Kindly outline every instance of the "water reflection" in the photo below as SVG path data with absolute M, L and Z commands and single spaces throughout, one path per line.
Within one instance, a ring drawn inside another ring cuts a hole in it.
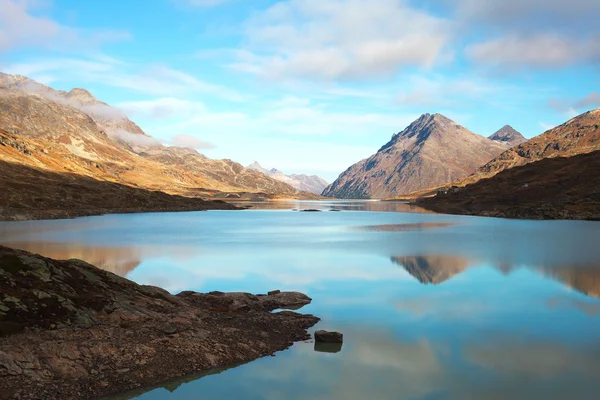
M 396 224 L 392 224 L 365 226 L 359 226 L 354 229 L 369 231 L 380 232 L 397 232 L 412 231 L 428 229 L 437 228 L 449 227 L 455 225 L 454 223 L 436 223 L 431 222 L 427 223 L 414 223 Z
M 77 259 L 83 260 L 102 269 L 124 277 L 129 273 L 139 266 L 143 258 L 151 255 L 152 251 L 149 249 L 144 249 L 137 247 L 110 247 L 94 246 L 78 243 L 14 242 L 7 242 L 3 245 L 40 254 L 46 257 L 60 260 Z
M 401 266 L 410 274 L 423 284 L 439 284 L 444 282 L 467 269 L 469 265 L 469 259 L 465 257 L 437 255 L 432 255 L 428 256 L 401 256 L 391 257 L 392 262 Z
M 344 202 L 259 203 L 276 211 L 213 212 L 107 216 L 68 221 L 45 221 L 23 224 L 0 224 L 0 241 L 56 258 L 81 258 L 141 283 L 157 285 L 175 293 L 183 290 L 264 292 L 275 289 L 304 291 L 315 300 L 303 311 L 323 318 L 315 329 L 335 330 L 344 333 L 343 350 L 323 349 L 313 343 L 298 343 L 289 350 L 218 374 L 193 376 L 160 388 L 149 388 L 127 396 L 148 399 L 234 398 L 257 399 L 414 399 L 595 398 L 600 389 L 600 292 L 600 223 L 569 221 L 520 221 L 401 212 L 356 212 L 375 206 L 404 208 L 405 204 L 362 202 L 347 202 L 345 212 L 297 213 L 293 209 L 342 207 Z
M 360 211 L 417 213 L 433 214 L 433 212 L 406 202 L 381 201 L 330 200 L 322 201 L 281 200 L 277 201 L 260 201 L 256 202 L 248 201 L 228 201 L 241 207 L 248 207 L 255 210 L 298 210 L 313 209 L 327 211 Z
M 315 342 L 314 345 L 314 351 L 324 353 L 339 353 L 342 349 L 343 344 L 341 343 L 329 343 Z
M 441 284 L 462 273 L 470 267 L 486 265 L 480 261 L 463 257 L 439 255 L 428 255 L 426 256 L 401 256 L 391 257 L 392 262 L 401 266 L 422 284 Z M 522 266 L 538 272 L 547 277 L 554 279 L 575 290 L 590 297 L 600 298 L 600 266 L 579 266 L 575 267 L 563 266 L 546 267 L 542 266 Z M 507 276 L 514 272 L 519 266 L 503 263 L 496 265 L 492 263 L 493 267 Z

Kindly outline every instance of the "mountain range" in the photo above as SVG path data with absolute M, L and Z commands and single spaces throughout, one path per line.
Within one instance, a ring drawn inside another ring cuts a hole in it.
M 267 176 L 285 183 L 301 191 L 320 195 L 328 185 L 326 181 L 315 175 L 295 174 L 287 175 L 280 171 L 274 168 L 269 170 L 262 167 L 259 163 L 256 161 L 246 167 L 255 171 L 260 172 Z
M 42 150 L 27 154 L 0 147 L 0 160 L 58 173 L 73 173 L 99 180 L 113 182 L 134 187 L 193 197 L 218 198 L 234 194 L 242 197 L 261 198 L 284 197 L 311 198 L 312 194 L 301 192 L 287 184 L 250 169 L 230 160 L 212 160 L 190 148 L 164 146 L 157 140 L 148 135 L 121 111 L 97 99 L 85 89 L 74 89 L 68 92 L 55 90 L 25 77 L 0 73 L 0 133 L 6 141 L 21 141 Z
M 340 175 L 338 179 L 325 189 L 323 195 L 329 197 L 365 199 L 374 198 L 388 198 L 417 191 L 463 178 L 474 172 L 479 167 L 505 151 L 510 146 L 507 142 L 488 139 L 472 132 L 441 114 L 425 114 L 397 134 L 374 155 L 353 165 Z
M 563 124 L 508 150 L 479 168 L 474 174 L 436 189 L 421 193 L 422 198 L 416 202 L 421 206 L 437 212 L 517 218 L 542 219 L 579 219 L 600 220 L 600 108 L 577 116 Z M 433 197 L 428 197 L 432 193 L 438 193 Z
M 440 285 L 476 266 L 482 264 L 470 259 L 452 255 L 430 255 L 426 256 L 399 256 L 391 257 L 391 261 L 405 269 L 408 273 L 424 285 Z M 553 267 L 530 267 L 542 275 L 556 280 L 577 291 L 589 297 L 600 298 L 600 270 L 594 266 L 565 266 L 561 265 Z M 498 263 L 493 267 L 504 274 L 509 275 L 515 269 L 523 267 L 519 265 Z

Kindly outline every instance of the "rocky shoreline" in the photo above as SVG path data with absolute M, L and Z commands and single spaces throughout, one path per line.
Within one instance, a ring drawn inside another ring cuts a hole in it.
M 289 311 L 271 312 L 276 309 L 295 308 L 310 303 L 311 299 L 301 293 L 276 291 L 261 295 L 215 292 L 204 294 L 188 291 L 173 296 L 161 288 L 140 285 L 79 260 L 59 261 L 22 251 L 0 246 L 0 399 L 88 399 L 108 396 L 143 387 L 155 385 L 194 373 L 244 363 L 288 348 L 296 341 L 309 339 L 307 329 L 320 321 L 317 317 Z

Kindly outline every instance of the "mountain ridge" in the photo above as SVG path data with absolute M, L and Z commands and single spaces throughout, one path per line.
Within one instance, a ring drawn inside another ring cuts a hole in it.
M 261 173 L 267 176 L 286 183 L 299 190 L 315 194 L 319 196 L 328 185 L 328 183 L 317 175 L 293 174 L 288 175 L 274 168 L 269 170 L 263 167 L 256 161 L 245 167 Z
M 498 143 L 472 132 L 441 114 L 431 114 L 427 113 L 422 115 L 402 131 L 392 136 L 391 140 L 380 148 L 376 154 L 353 165 L 340 175 L 336 181 L 326 188 L 322 195 L 329 197 L 350 198 L 386 198 L 409 193 L 435 185 L 440 184 L 464 177 L 475 171 L 478 167 L 506 150 L 506 145 Z
M 77 88 L 67 92 L 54 90 L 25 77 L 0 73 L 0 131 L 7 140 L 35 141 L 38 148 L 43 148 L 46 153 L 34 152 L 28 154 L 7 151 L 6 147 L 0 147 L 0 160 L 18 163 L 61 173 L 75 172 L 97 179 L 153 190 L 158 190 L 173 194 L 195 197 L 225 197 L 231 193 L 254 193 L 258 196 L 300 197 L 305 198 L 312 195 L 300 192 L 291 186 L 248 169 L 230 160 L 212 160 L 192 149 L 164 146 L 155 139 L 145 134 L 141 128 L 127 118 L 124 113 L 95 98 L 89 91 Z

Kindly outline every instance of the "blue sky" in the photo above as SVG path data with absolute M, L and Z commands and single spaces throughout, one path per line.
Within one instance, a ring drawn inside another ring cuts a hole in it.
M 584 111 L 600 107 L 600 27 L 600 1 L 594 0 L 367 0 L 156 0 L 150 1 L 0 0 L 0 71 L 25 75 L 58 89 L 85 87 L 102 100 L 122 109 L 149 134 L 165 143 L 190 144 L 211 158 L 229 158 L 247 165 L 255 159 L 267 167 L 276 167 L 287 173 L 316 173 L 331 181 L 351 164 L 370 155 L 422 113 L 441 112 L 478 134 L 488 135 L 508 123 L 530 138 Z

